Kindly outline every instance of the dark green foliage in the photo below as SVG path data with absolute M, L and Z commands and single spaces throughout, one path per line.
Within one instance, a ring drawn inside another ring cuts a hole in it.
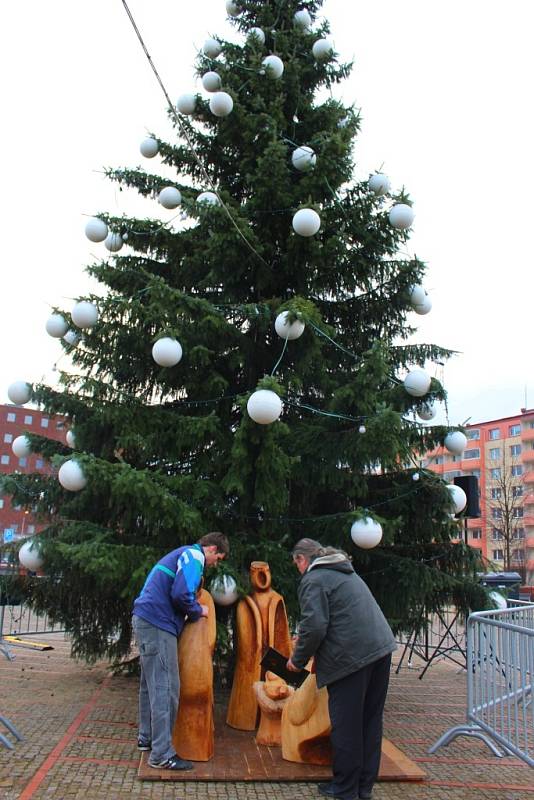
M 387 214 L 392 202 L 411 202 L 407 194 L 378 198 L 353 176 L 353 150 L 360 116 L 333 99 L 317 101 L 317 92 L 345 79 L 351 68 L 334 60 L 317 64 L 310 51 L 315 40 L 329 31 L 326 23 L 315 24 L 313 34 L 294 29 L 293 14 L 304 6 L 314 17 L 323 3 L 291 0 L 243 0 L 237 28 L 261 27 L 268 37 L 264 48 L 254 41 L 239 45 L 227 43 L 217 63 L 200 54 L 197 72 L 216 68 L 235 103 L 231 115 L 217 120 L 199 95 L 194 117 L 175 117 L 177 142 L 160 142 L 160 158 L 177 171 L 175 181 L 192 225 L 100 215 L 113 229 L 128 234 L 128 251 L 87 268 L 102 286 L 99 322 L 70 353 L 78 374 L 62 374 L 60 391 L 37 386 L 33 397 L 45 410 L 68 415 L 76 434 L 76 453 L 89 481 L 81 493 L 64 492 L 54 477 L 13 476 L 5 486 L 18 502 L 31 506 L 50 524 L 42 537 L 47 577 L 24 585 L 32 604 L 67 624 L 77 656 L 118 658 L 129 649 L 131 604 L 153 562 L 173 547 L 193 542 L 208 530 L 221 529 L 231 537 L 231 569 L 245 592 L 250 560 L 269 561 L 275 588 L 285 595 L 292 620 L 296 615 L 296 575 L 289 555 L 294 542 L 305 535 L 348 550 L 397 630 L 411 627 L 423 605 L 431 610 L 453 602 L 464 609 L 484 602 L 476 582 L 476 559 L 469 549 L 450 540 L 458 535 L 443 483 L 426 472 L 413 481 L 414 457 L 441 442 L 446 429 L 420 426 L 413 412 L 424 402 L 407 395 L 399 378 L 406 366 L 449 357 L 450 351 L 434 345 L 408 345 L 409 288 L 423 279 L 424 263 L 397 256 L 407 234 L 390 227 Z M 269 426 L 258 425 L 247 416 L 246 399 L 258 387 L 275 390 L 284 401 L 283 419 Z M 147 212 L 167 180 L 140 167 L 108 170 L 108 178 L 147 197 Z M 351 522 L 367 513 L 376 517 L 385 529 L 382 545 L 371 551 L 356 550 L 350 539 Z M 160 368 L 151 357 L 153 342 L 165 335 L 179 339 L 184 359 L 174 368 Z M 306 240 L 292 231 L 292 216 L 301 207 L 315 208 L 321 216 L 321 232 Z M 274 331 L 275 316 L 284 310 L 307 323 L 302 337 L 285 345 Z M 311 145 L 317 154 L 316 168 L 306 174 L 292 168 L 291 155 L 295 145 Z M 69 453 L 64 446 L 31 436 L 32 445 L 58 468 Z M 260 73 L 262 58 L 275 51 L 286 66 L 281 81 Z M 199 191 L 216 188 L 226 207 L 196 204 Z M 443 387 L 434 379 L 426 401 L 445 398 Z M 228 611 L 220 611 L 226 649 L 230 648 Z

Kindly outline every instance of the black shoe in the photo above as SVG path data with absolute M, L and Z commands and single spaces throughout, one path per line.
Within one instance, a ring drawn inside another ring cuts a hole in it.
M 137 747 L 139 751 L 150 751 L 151 749 L 151 741 L 142 739 L 140 736 L 137 741 Z
M 337 797 L 334 787 L 331 781 L 327 783 L 322 783 L 318 784 L 318 789 L 319 793 L 328 798 L 333 798 Z
M 192 762 L 182 759 L 179 756 L 175 755 L 159 763 L 152 763 L 149 759 L 148 764 L 151 768 L 160 769 L 164 769 L 176 771 L 181 770 L 191 770 L 193 766 Z
M 359 788 L 359 800 L 372 800 L 372 788 L 368 789 Z

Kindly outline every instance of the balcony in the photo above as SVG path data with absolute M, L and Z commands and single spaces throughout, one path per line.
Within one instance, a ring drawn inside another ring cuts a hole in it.
M 534 484 L 534 470 L 533 470 L 524 474 L 523 478 L 523 482 L 526 484 Z
M 528 549 L 534 549 L 534 536 L 527 536 L 525 539 L 525 547 Z
M 534 442 L 534 428 L 523 428 L 521 432 L 521 442 Z
M 530 527 L 534 526 L 534 513 L 529 513 L 527 514 L 523 514 L 525 515 L 521 518 L 521 523 L 523 526 Z
M 530 449 L 526 449 L 522 450 L 521 455 L 521 461 L 524 463 L 533 462 L 534 460 L 534 448 L 528 448 Z

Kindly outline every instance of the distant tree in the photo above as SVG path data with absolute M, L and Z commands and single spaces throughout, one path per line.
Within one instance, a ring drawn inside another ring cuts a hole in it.
M 503 566 L 505 571 L 516 571 L 520 573 L 525 581 L 525 545 L 523 521 L 523 486 L 521 476 L 516 474 L 516 468 L 519 464 L 517 457 L 511 454 L 510 446 L 504 443 L 500 449 L 500 458 L 492 461 L 492 467 L 488 469 L 486 500 L 488 537 L 503 550 Z

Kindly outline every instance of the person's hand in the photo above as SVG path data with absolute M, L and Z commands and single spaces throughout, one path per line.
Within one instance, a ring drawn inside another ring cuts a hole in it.
M 287 662 L 286 665 L 287 669 L 292 672 L 301 672 L 300 668 L 299 668 L 295 666 L 290 658 Z
M 201 604 L 202 614 L 200 615 L 204 618 L 207 618 L 209 613 L 209 609 L 208 606 Z

